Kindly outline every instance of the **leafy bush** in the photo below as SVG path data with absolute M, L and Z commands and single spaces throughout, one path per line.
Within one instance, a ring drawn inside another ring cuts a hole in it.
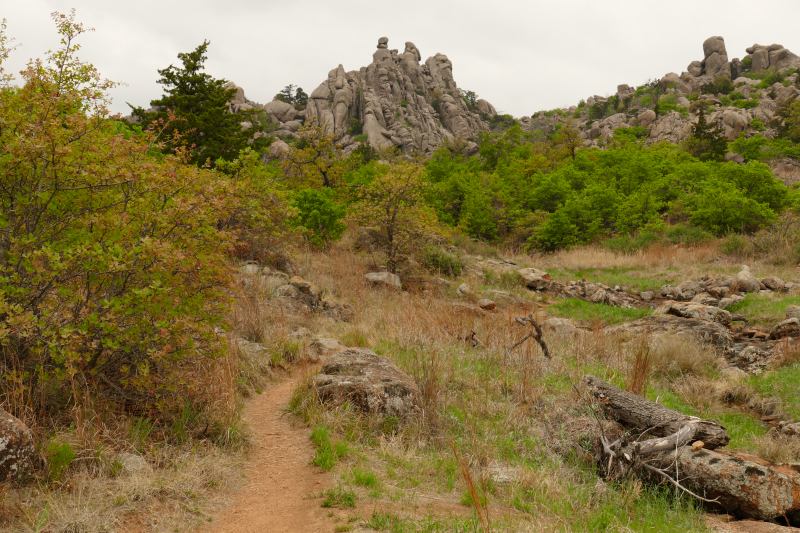
M 350 118 L 348 127 L 347 134 L 355 137 L 360 136 L 363 132 L 363 125 L 359 119 L 355 118 Z
M 67 442 L 59 443 L 52 441 L 47 445 L 48 469 L 48 476 L 51 481 L 60 481 L 69 466 L 76 458 L 76 454 L 74 448 Z
M 752 109 L 758 107 L 759 103 L 757 99 L 752 98 L 745 100 L 737 100 L 734 105 L 738 108 L 743 109 Z
M 354 139 L 356 142 L 363 143 L 367 142 L 368 138 L 369 137 L 365 134 L 355 135 Z
M 104 91 L 113 84 L 102 80 L 94 67 L 76 59 L 74 39 L 86 30 L 72 18 L 54 14 L 63 47 L 22 73 L 22 87 L 0 86 L 0 178 L 3 183 L 0 194 L 4 254 L 0 260 L 0 305 L 4 318 L 2 330 L 2 372 L 34 387 L 65 394 L 81 386 L 133 409 L 182 407 L 186 400 L 206 398 L 215 390 L 206 384 L 204 370 L 225 347 L 214 329 L 225 309 L 227 278 L 226 254 L 230 253 L 234 234 L 219 225 L 233 214 L 238 205 L 239 191 L 234 183 L 221 174 L 185 163 L 188 153 L 178 148 L 175 155 L 152 157 L 150 148 L 160 149 L 154 133 L 125 137 L 108 118 Z M 42 392 L 45 403 L 55 397 Z
M 768 88 L 777 83 L 783 82 L 787 75 L 776 72 L 773 72 L 766 75 L 759 84 L 754 87 L 758 89 L 763 89 Z
M 293 201 L 293 205 L 297 211 L 294 225 L 304 230 L 310 243 L 316 247 L 321 248 L 331 242 L 339 239 L 346 228 L 343 219 L 346 213 L 346 208 L 335 203 L 333 199 L 334 193 L 333 189 L 305 189 L 298 192 Z
M 460 276 L 463 269 L 463 263 L 457 256 L 447 253 L 437 246 L 429 245 L 423 249 L 422 262 L 425 267 L 432 272 L 446 275 L 452 277 Z
M 757 118 L 759 117 L 754 117 L 749 123 L 750 127 L 757 131 L 765 131 L 766 129 L 766 125 Z
M 678 224 L 666 228 L 665 233 L 666 238 L 672 243 L 697 244 L 713 239 L 713 235 L 699 227 L 689 226 Z
M 637 232 L 634 236 L 628 235 L 620 236 L 608 239 L 603 244 L 603 246 L 613 251 L 623 253 L 631 253 L 637 251 L 646 249 L 652 245 L 662 240 L 662 236 L 656 233 L 648 231 Z
M 733 91 L 735 87 L 729 77 L 723 76 L 719 76 L 712 82 L 702 87 L 701 91 L 702 93 L 711 95 L 720 94 L 727 95 Z

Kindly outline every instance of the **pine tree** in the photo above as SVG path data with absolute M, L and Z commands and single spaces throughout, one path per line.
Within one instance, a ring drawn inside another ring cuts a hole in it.
M 155 120 L 162 119 L 166 121 L 171 113 L 181 120 L 172 122 L 167 129 L 167 138 L 174 138 L 174 134 L 179 134 L 179 142 L 169 142 L 164 151 L 173 152 L 179 143 L 191 149 L 191 161 L 196 164 L 204 164 L 207 160 L 213 164 L 219 158 L 230 161 L 237 157 L 240 151 L 249 145 L 249 140 L 255 132 L 261 129 L 257 121 L 250 119 L 256 126 L 244 132 L 240 124 L 255 113 L 249 112 L 234 114 L 229 112 L 229 102 L 235 97 L 236 89 L 224 87 L 228 80 L 214 78 L 203 71 L 209 42 L 205 41 L 192 52 L 178 54 L 182 67 L 171 66 L 157 71 L 161 77 L 157 82 L 166 88 L 164 96 L 149 103 L 158 110 L 153 112 L 131 106 L 135 117 L 139 118 L 144 126 Z
M 720 129 L 706 121 L 705 110 L 701 108 L 699 115 L 697 124 L 692 127 L 692 133 L 685 142 L 685 148 L 692 155 L 702 161 L 722 161 L 728 151 L 728 144 Z

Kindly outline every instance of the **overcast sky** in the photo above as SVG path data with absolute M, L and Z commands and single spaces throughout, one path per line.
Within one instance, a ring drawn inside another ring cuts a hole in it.
M 403 51 L 406 40 L 414 42 L 425 59 L 440 51 L 452 60 L 455 80 L 461 88 L 475 91 L 500 111 L 519 117 L 539 110 L 572 105 L 593 94 L 614 94 L 619 83 L 637 85 L 670 72 L 681 73 L 691 61 L 703 59 L 702 42 L 711 35 L 723 35 L 730 58 L 745 56 L 744 49 L 756 42 L 763 44 L 779 43 L 800 55 L 800 35 L 797 31 L 800 9 L 799 0 L 673 0 L 669 2 L 645 0 L 458 0 L 406 0 L 391 2 L 351 0 L 0 0 L 0 16 L 7 19 L 8 33 L 22 45 L 11 58 L 5 70 L 17 73 L 31 57 L 41 57 L 59 41 L 49 13 L 77 9 L 77 19 L 97 30 L 82 37 L 80 57 L 94 64 L 107 78 L 128 84 L 112 91 L 112 111 L 128 113 L 126 102 L 144 106 L 161 95 L 156 70 L 178 62 L 176 54 L 192 50 L 205 39 L 211 40 L 206 69 L 213 76 L 230 80 L 245 88 L 247 98 L 266 104 L 285 84 L 297 84 L 310 94 L 340 62 L 348 72 L 369 64 L 380 36 L 389 37 L 389 47 Z

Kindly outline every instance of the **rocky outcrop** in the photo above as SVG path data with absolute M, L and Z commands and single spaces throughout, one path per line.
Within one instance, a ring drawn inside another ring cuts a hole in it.
M 703 44 L 704 59 L 701 61 L 694 61 L 687 67 L 687 71 L 696 77 L 705 75 L 711 77 L 712 79 L 720 76 L 731 77 L 731 69 L 723 37 L 719 36 L 713 36 L 705 40 Z
M 606 329 L 611 333 L 617 333 L 631 335 L 651 335 L 655 337 L 663 335 L 690 335 L 702 342 L 713 346 L 726 355 L 732 352 L 734 342 L 733 337 L 729 329 L 714 321 L 695 318 L 685 318 L 668 314 L 645 317 L 641 319 Z
M 472 110 L 461 95 L 453 76 L 453 65 L 446 55 L 438 53 L 421 63 L 421 53 L 413 43 L 406 41 L 403 53 L 388 49 L 388 38 L 381 37 L 371 64 L 356 71 L 346 71 L 342 65 L 330 71 L 327 79 L 311 93 L 306 110 L 302 114 L 307 122 L 323 125 L 336 134 L 344 145 L 352 144 L 348 131 L 353 120 L 360 122 L 370 145 L 379 148 L 398 146 L 405 153 L 431 153 L 447 139 L 461 138 L 465 140 L 477 137 L 478 133 L 488 129 L 488 125 L 481 117 L 496 115 L 494 107 L 484 100 L 478 100 Z
M 0 408 L 0 483 L 10 480 L 16 480 L 31 472 L 33 468 L 33 458 L 36 450 L 33 435 L 29 428 L 18 419 Z
M 310 383 L 323 403 L 333 405 L 341 405 L 344 401 L 365 413 L 405 418 L 422 413 L 422 397 L 419 389 L 412 379 L 387 359 L 365 348 L 347 348 L 333 356 L 322 368 L 321 374 L 314 376 Z
M 785 68 L 800 68 L 800 58 L 781 45 L 779 44 L 765 45 L 755 44 L 746 49 L 747 54 L 742 60 L 750 59 L 751 63 L 751 71 L 757 72 L 769 69 L 778 70 Z
M 672 301 L 667 301 L 654 311 L 654 315 L 672 315 L 685 318 L 689 318 L 712 321 L 724 326 L 729 326 L 732 320 L 731 313 L 717 307 L 690 302 L 684 303 Z

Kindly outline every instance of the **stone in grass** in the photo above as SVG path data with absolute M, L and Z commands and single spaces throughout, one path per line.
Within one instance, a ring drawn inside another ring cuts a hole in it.
M 33 434 L 27 426 L 18 419 L 4 410 L 0 408 L 0 482 L 17 479 L 31 472 L 33 468 L 33 459 L 35 452 L 35 447 Z
M 493 300 L 487 299 L 482 299 L 478 301 L 478 305 L 483 309 L 489 311 L 493 310 L 496 308 L 496 304 Z
M 345 345 L 337 339 L 331 338 L 316 338 L 309 344 L 309 354 L 314 361 L 331 356 L 345 349 Z
M 116 455 L 114 462 L 112 468 L 119 468 L 121 472 L 129 473 L 146 472 L 151 472 L 152 468 L 146 460 L 141 455 L 123 452 Z
M 321 373 L 313 377 L 310 383 L 323 403 L 330 405 L 341 405 L 345 402 L 365 413 L 406 418 L 422 413 L 422 397 L 419 389 L 413 380 L 390 361 L 365 348 L 347 348 L 334 355 L 323 367 Z
M 373 273 L 366 273 L 365 278 L 374 285 L 383 285 L 394 288 L 401 289 L 402 285 L 400 278 L 396 275 L 388 272 L 377 272 Z
M 473 291 L 471 287 L 467 284 L 463 283 L 458 287 L 457 291 L 457 295 L 462 296 L 471 295 Z

